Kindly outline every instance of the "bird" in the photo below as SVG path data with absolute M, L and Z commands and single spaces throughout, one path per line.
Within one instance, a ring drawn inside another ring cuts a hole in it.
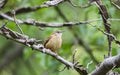
M 58 30 L 54 32 L 47 38 L 47 39 L 44 44 L 44 47 L 51 50 L 52 51 L 56 53 L 57 52 L 60 47 L 61 49 L 62 41 L 62 35 L 63 31 Z

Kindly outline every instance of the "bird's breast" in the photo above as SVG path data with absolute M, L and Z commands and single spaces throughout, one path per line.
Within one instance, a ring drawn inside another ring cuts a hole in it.
M 55 36 L 53 37 L 52 37 L 46 45 L 46 47 L 50 49 L 55 52 L 57 50 L 61 47 L 62 41 L 61 37 L 59 36 Z

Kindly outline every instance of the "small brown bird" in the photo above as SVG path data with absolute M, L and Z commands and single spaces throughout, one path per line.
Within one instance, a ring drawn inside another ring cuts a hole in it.
M 45 42 L 44 45 L 44 47 L 53 51 L 54 52 L 55 52 L 61 47 L 62 43 L 62 32 L 64 31 L 56 31 L 52 33 Z

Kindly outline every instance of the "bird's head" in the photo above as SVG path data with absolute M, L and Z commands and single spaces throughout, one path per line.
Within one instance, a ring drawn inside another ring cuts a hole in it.
M 62 33 L 65 31 L 59 30 L 56 31 L 52 33 L 59 36 L 62 36 Z

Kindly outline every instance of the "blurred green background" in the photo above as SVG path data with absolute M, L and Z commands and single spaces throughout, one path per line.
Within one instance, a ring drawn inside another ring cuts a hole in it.
M 75 60 L 79 62 L 85 67 L 86 67 L 89 62 L 93 61 L 93 63 L 89 65 L 88 70 L 89 73 L 94 70 L 97 65 L 97 63 L 91 58 L 90 54 L 86 52 L 86 48 L 84 47 L 88 47 L 97 61 L 100 62 L 104 60 L 104 55 L 107 55 L 108 45 L 106 36 L 96 28 L 92 26 L 93 25 L 95 25 L 103 30 L 104 30 L 104 26 L 100 16 L 99 11 L 96 5 L 92 5 L 89 7 L 85 8 L 81 8 L 73 7 L 70 3 L 66 2 L 60 4 L 56 7 L 43 8 L 36 11 L 31 12 L 27 13 L 24 13 L 16 15 L 16 18 L 19 19 L 23 20 L 30 19 L 35 19 L 36 21 L 45 22 L 57 22 L 61 23 L 66 22 L 64 18 L 60 15 L 58 10 L 56 9 L 58 8 L 66 18 L 68 22 L 69 20 L 70 22 L 87 21 L 99 19 L 101 20 L 93 22 L 92 21 L 92 25 L 87 24 L 88 25 L 80 25 L 74 26 L 70 28 L 68 27 L 54 28 L 46 27 L 44 28 L 32 26 L 28 26 L 24 24 L 20 24 L 21 27 L 25 35 L 27 35 L 32 38 L 40 39 L 44 41 L 53 31 L 58 30 L 64 30 L 63 37 L 62 36 L 63 42 L 62 47 L 58 52 L 58 54 L 64 58 L 69 61 L 72 61 L 72 56 L 75 50 L 77 51 L 75 56 Z M 65 69 L 64 71 L 60 72 L 58 71 L 63 69 L 64 65 L 50 56 L 33 50 L 32 49 L 8 39 L 0 35 L 0 75 L 79 75 L 77 72 L 71 69 L 69 70 Z M 112 6 L 109 0 L 102 0 L 104 5 L 106 6 L 111 20 L 109 20 L 109 21 L 111 25 L 111 31 L 117 38 L 119 41 L 120 37 L 120 10 L 116 9 L 113 5 Z M 5 7 L 1 10 L 3 13 L 8 11 L 12 11 L 14 9 L 23 7 L 27 7 L 32 6 L 30 7 L 42 5 L 41 4 L 46 0 L 9 0 Z M 120 49 L 113 41 L 112 54 L 112 55 L 116 55 L 120 53 Z M 19 32 L 14 22 L 9 21 L 7 25 L 9 28 L 17 32 Z M 71 0 L 77 5 L 85 5 L 88 1 L 89 0 Z M 77 35 L 79 39 L 81 39 L 85 46 L 80 44 L 78 40 L 75 35 Z M 0 18 L 0 25 L 1 25 L 8 20 L 3 19 L 2 21 Z M 120 69 L 115 69 L 119 72 L 120 72 Z M 115 1 L 117 2 L 117 0 L 112 0 Z M 118 3 L 119 6 L 120 4 L 120 3 Z

